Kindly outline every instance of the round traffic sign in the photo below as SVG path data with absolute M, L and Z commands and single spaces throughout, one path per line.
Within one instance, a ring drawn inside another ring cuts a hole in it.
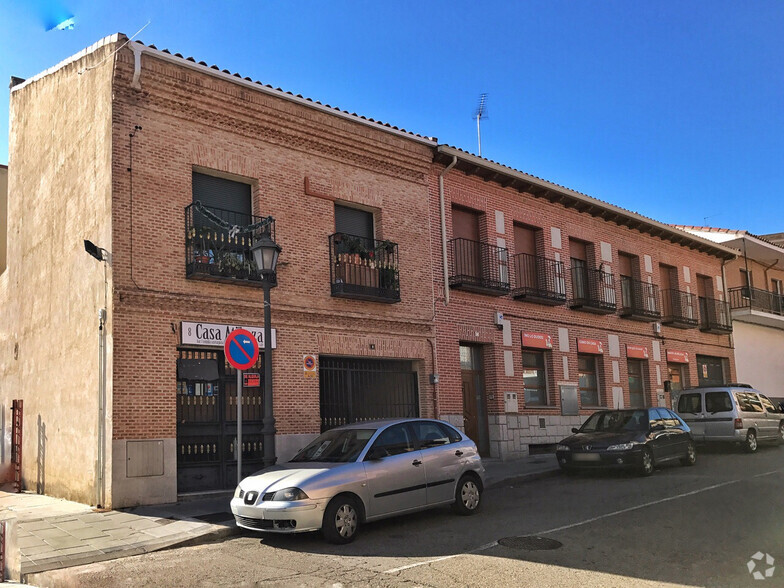
M 254 336 L 248 331 L 244 329 L 234 329 L 228 336 L 224 346 L 224 350 L 227 360 L 235 369 L 242 370 L 248 369 L 255 364 L 258 358 L 259 351 L 258 344 Z

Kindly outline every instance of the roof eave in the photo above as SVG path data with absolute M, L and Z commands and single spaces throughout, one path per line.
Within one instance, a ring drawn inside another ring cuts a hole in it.
M 520 191 L 528 191 L 536 197 L 542 197 L 570 208 L 596 216 L 617 224 L 621 224 L 679 244 L 683 244 L 724 259 L 734 259 L 737 255 L 737 251 L 654 220 L 605 202 L 600 201 L 575 191 L 465 152 L 447 145 L 438 145 L 436 161 L 439 162 L 438 154 L 442 154 L 450 159 L 456 157 L 461 161 L 474 167 L 470 170 L 460 170 L 471 175 L 477 175 L 488 181 L 493 181 L 505 187 L 512 187 Z

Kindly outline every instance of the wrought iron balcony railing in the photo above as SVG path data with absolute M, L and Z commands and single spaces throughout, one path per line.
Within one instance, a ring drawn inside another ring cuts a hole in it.
M 453 288 L 499 296 L 507 294 L 510 290 L 508 260 L 508 250 L 504 248 L 495 246 L 485 243 L 457 237 L 449 242 L 449 286 Z
M 732 332 L 731 315 L 728 302 L 711 298 L 699 297 L 700 321 L 700 331 L 718 334 L 727 334 Z
M 667 289 L 662 291 L 662 323 L 679 328 L 695 328 L 698 324 L 698 319 L 696 303 L 696 298 L 693 294 L 673 289 Z
M 522 253 L 512 257 L 512 265 L 515 277 L 515 286 L 512 293 L 516 299 L 529 301 L 549 305 L 559 305 L 564 303 L 566 299 L 566 287 L 563 263 L 558 261 L 539 256 Z
M 381 241 L 340 233 L 329 236 L 331 292 L 332 296 L 389 303 L 400 302 L 398 244 L 388 241 Z
M 659 301 L 659 290 L 658 286 L 626 276 L 621 276 L 621 303 L 620 316 L 636 320 L 651 322 L 659 320 L 661 316 Z
M 265 234 L 275 240 L 275 224 L 273 219 L 204 206 L 199 203 L 194 203 L 185 207 L 186 261 L 186 278 L 258 286 L 262 286 L 262 277 L 259 272 L 250 249 L 253 243 L 253 239 Z
M 613 275 L 601 270 L 590 269 L 586 267 L 577 266 L 571 268 L 571 297 L 568 304 L 570 308 L 598 314 L 610 314 L 616 311 L 616 294 Z
M 742 287 L 737 287 L 728 289 L 730 309 L 749 309 L 779 315 L 784 315 L 784 296 L 776 293 L 754 288 Z

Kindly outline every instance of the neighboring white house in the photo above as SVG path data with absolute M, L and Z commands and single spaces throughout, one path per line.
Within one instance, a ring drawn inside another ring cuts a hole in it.
M 705 227 L 679 226 L 680 229 L 738 250 L 739 256 L 734 260 L 728 261 L 723 268 L 726 295 L 731 311 L 737 376 L 739 381 L 750 384 L 771 397 L 784 398 L 784 245 L 784 234 L 780 233 L 762 236 L 753 235 L 747 231 Z

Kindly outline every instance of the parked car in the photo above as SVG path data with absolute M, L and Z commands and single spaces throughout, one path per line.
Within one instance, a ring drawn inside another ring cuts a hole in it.
M 784 412 L 779 404 L 772 401 L 767 397 L 748 385 L 731 384 L 726 386 L 706 387 L 688 389 L 681 392 L 674 404 L 676 411 L 691 428 L 693 437 L 698 442 L 724 442 L 742 445 L 747 452 L 756 452 L 759 442 L 768 441 L 784 442 Z
M 656 465 L 678 459 L 684 465 L 693 466 L 697 458 L 695 448 L 688 425 L 673 412 L 665 408 L 647 408 L 649 409 L 604 410 L 593 413 L 579 429 L 573 428 L 573 435 L 561 441 L 555 448 L 559 466 L 568 473 L 581 469 L 614 468 L 638 469 L 642 475 L 651 475 Z
M 335 543 L 347 543 L 354 540 L 362 524 L 383 518 L 449 504 L 461 515 L 474 515 L 481 505 L 485 471 L 475 443 L 449 424 L 441 421 L 424 419 L 399 419 L 350 424 L 326 431 L 303 449 L 289 462 L 262 470 L 242 480 L 236 489 L 231 506 L 237 525 L 246 529 L 282 533 L 294 533 L 321 530 L 326 540 Z

